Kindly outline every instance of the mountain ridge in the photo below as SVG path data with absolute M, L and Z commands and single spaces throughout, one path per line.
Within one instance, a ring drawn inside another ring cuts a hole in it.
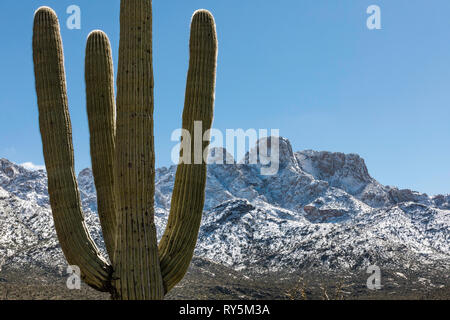
M 400 269 L 411 268 L 419 270 L 425 266 L 434 270 L 450 271 L 450 195 L 430 196 L 406 189 L 402 190 L 382 185 L 371 177 L 363 159 L 355 154 L 320 152 L 310 150 L 294 152 L 288 140 L 279 137 L 280 153 L 280 171 L 274 176 L 262 176 L 260 170 L 263 164 L 246 164 L 257 146 L 247 153 L 243 160 L 232 164 L 209 164 L 204 214 L 195 255 L 242 272 L 294 272 L 302 269 L 353 270 L 364 268 L 371 264 Z M 31 171 L 4 159 L 0 159 L 0 254 L 5 265 L 16 266 L 36 265 L 59 269 L 66 265 L 54 232 L 46 185 L 45 171 Z M 78 176 L 80 195 L 88 226 L 93 239 L 104 252 L 98 217 L 95 190 L 91 169 L 83 169 Z M 176 166 L 157 168 L 155 188 L 155 221 L 160 239 L 167 220 Z M 230 158 L 226 152 L 223 158 Z

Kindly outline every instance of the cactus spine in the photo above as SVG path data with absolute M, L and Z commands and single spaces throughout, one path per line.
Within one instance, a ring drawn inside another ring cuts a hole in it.
M 109 40 L 102 31 L 94 31 L 89 35 L 86 48 L 85 75 L 93 170 L 98 197 L 98 209 L 106 246 L 110 261 L 102 257 L 90 236 L 85 224 L 75 177 L 71 128 L 66 90 L 62 45 L 58 20 L 52 9 L 46 7 L 40 8 L 35 15 L 33 42 L 33 52 L 40 127 L 47 170 L 50 200 L 59 241 L 69 264 L 80 266 L 83 280 L 95 289 L 111 293 L 113 299 L 162 299 L 184 276 L 189 266 L 197 239 L 205 196 L 206 164 L 194 164 L 194 140 L 192 147 L 192 164 L 180 164 L 177 170 L 168 224 L 158 248 L 154 218 L 154 192 L 155 164 L 153 126 L 154 86 L 152 60 L 152 4 L 150 0 L 121 0 L 119 61 L 116 106 L 114 100 L 113 67 Z M 193 16 L 191 25 L 190 58 L 182 126 L 193 135 L 194 121 L 202 122 L 202 135 L 212 127 L 217 54 L 217 39 L 214 19 L 207 10 L 199 10 Z M 209 142 L 197 141 L 207 148 Z

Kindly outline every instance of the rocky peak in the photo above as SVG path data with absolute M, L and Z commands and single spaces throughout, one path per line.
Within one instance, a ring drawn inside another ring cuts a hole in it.
M 395 204 L 409 202 L 423 203 L 427 203 L 427 205 L 430 201 L 430 199 L 427 194 L 422 194 L 418 192 L 407 189 L 400 189 L 393 187 L 387 187 L 389 195 Z
M 1 158 L 3 159 L 0 159 L 0 183 L 4 183 L 7 179 L 8 181 L 12 179 L 13 179 L 21 173 L 20 166 L 17 165 L 13 163 L 6 159 Z
M 233 156 L 229 153 L 227 151 L 225 148 L 215 147 L 209 149 L 208 164 L 212 165 L 216 164 L 220 165 L 225 164 L 229 165 L 231 164 L 235 164 L 236 162 Z
M 291 143 L 288 139 L 281 137 L 271 136 L 262 138 L 257 141 L 256 146 L 249 151 L 241 163 L 248 164 L 257 164 L 259 165 L 276 167 L 278 165 L 279 169 L 283 169 L 287 167 L 297 167 L 297 161 L 292 149 Z
M 449 194 L 445 195 L 438 195 L 432 198 L 433 201 L 436 206 L 443 209 L 450 210 L 450 195 Z
M 5 159 L 0 159 L 0 185 L 4 190 L 21 199 L 26 200 L 37 200 L 40 204 L 44 203 L 48 195 L 47 192 L 47 179 L 46 172 L 42 170 L 36 171 L 28 170 L 20 165 L 15 164 Z
M 358 154 L 350 154 L 326 152 L 319 152 L 310 150 L 306 150 L 295 153 L 299 165 L 303 171 L 308 173 L 318 180 L 323 180 L 329 182 L 331 186 L 342 188 L 352 194 L 358 193 L 360 191 L 368 184 L 374 182 L 374 180 L 370 175 L 363 159 Z
M 95 192 L 95 188 L 93 174 L 92 169 L 88 168 L 86 168 L 81 171 L 78 176 L 78 183 L 80 191 L 89 192 L 87 193 L 94 192 Z

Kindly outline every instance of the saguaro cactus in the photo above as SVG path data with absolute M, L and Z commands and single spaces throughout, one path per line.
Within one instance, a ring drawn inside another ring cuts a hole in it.
M 84 281 L 95 289 L 111 293 L 113 299 L 162 299 L 184 276 L 189 266 L 197 239 L 202 213 L 206 180 L 206 163 L 194 164 L 194 140 L 191 163 L 182 163 L 178 166 L 168 224 L 158 247 L 154 219 L 154 191 L 155 167 L 153 119 L 152 18 L 152 0 L 121 0 L 119 62 L 117 85 L 117 107 L 114 100 L 113 67 L 109 40 L 102 31 L 93 31 L 87 40 L 85 73 L 92 162 L 98 198 L 98 210 L 109 260 L 102 256 L 90 236 L 85 224 L 75 175 L 72 138 L 65 79 L 63 52 L 58 20 L 53 10 L 47 7 L 40 8 L 35 15 L 33 41 L 33 52 L 41 134 L 48 177 L 48 187 L 55 226 L 62 249 L 69 264 L 79 266 Z M 202 122 L 203 134 L 212 127 L 217 54 L 217 40 L 214 18 L 207 10 L 195 11 L 191 22 L 190 59 L 182 127 L 192 133 L 195 121 Z M 197 142 L 207 149 L 209 142 Z

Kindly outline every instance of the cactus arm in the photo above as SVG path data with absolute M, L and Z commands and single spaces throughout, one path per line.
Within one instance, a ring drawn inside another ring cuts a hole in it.
M 177 169 L 169 219 L 165 232 L 159 246 L 162 274 L 166 293 L 177 284 L 184 276 L 190 264 L 197 240 L 204 205 L 207 167 L 204 161 L 200 164 L 194 164 L 194 147 L 195 143 L 194 130 L 194 121 L 202 121 L 202 140 L 204 132 L 211 128 L 213 118 L 217 57 L 217 39 L 215 23 L 212 14 L 205 10 L 199 10 L 194 14 L 191 25 L 190 52 L 190 61 L 186 88 L 185 105 L 183 113 L 183 129 L 187 129 L 191 134 L 192 141 L 191 164 L 180 163 Z M 209 136 L 207 142 L 201 141 L 202 151 L 209 147 Z M 203 161 L 203 153 L 200 157 Z
M 164 295 L 158 252 L 154 216 L 154 190 L 155 168 L 153 125 L 153 90 L 154 84 L 152 62 L 152 2 L 148 0 L 128 0 L 121 2 L 119 60 L 117 86 L 117 108 L 115 180 L 118 217 L 118 234 L 115 258 L 115 285 L 119 294 L 118 299 L 162 299 Z
M 48 188 L 55 226 L 60 244 L 69 264 L 78 266 L 81 270 L 81 276 L 87 284 L 101 291 L 109 291 L 111 266 L 101 256 L 89 234 L 84 221 L 74 170 L 74 165 L 71 126 L 68 109 L 63 56 L 63 52 L 58 20 L 54 11 L 46 7 L 38 9 L 35 15 L 33 34 L 33 57 L 35 69 L 36 84 L 39 112 L 39 119 L 44 155 L 48 176 Z
M 93 172 L 97 193 L 98 211 L 105 243 L 108 254 L 112 263 L 114 262 L 115 239 L 116 225 L 117 227 L 116 218 L 114 190 L 114 172 L 113 167 L 114 163 L 115 135 L 115 115 L 114 74 L 111 50 L 109 40 L 105 33 L 98 31 L 92 31 L 88 37 L 86 49 L 85 77 L 86 83 L 87 108 L 90 132 L 90 148 Z

